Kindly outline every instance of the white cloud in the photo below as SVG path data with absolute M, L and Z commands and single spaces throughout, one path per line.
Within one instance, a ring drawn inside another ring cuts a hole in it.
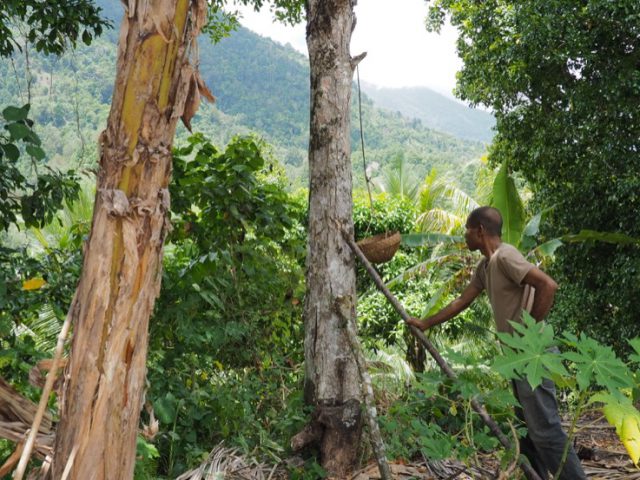
M 456 33 L 454 28 L 447 25 L 439 34 L 427 32 L 424 25 L 428 7 L 424 0 L 395 0 L 391 8 L 389 0 L 360 0 L 355 8 L 357 24 L 352 37 L 351 48 L 352 56 L 367 51 L 367 57 L 360 63 L 360 74 L 361 80 L 383 87 L 426 86 L 450 96 L 455 83 L 455 73 L 462 64 L 455 52 Z M 238 7 L 243 16 L 241 23 L 250 29 L 261 35 L 270 37 L 283 44 L 289 43 L 300 52 L 306 53 L 305 25 L 298 25 L 294 27 L 285 26 L 275 21 L 267 8 L 258 13 L 249 8 Z

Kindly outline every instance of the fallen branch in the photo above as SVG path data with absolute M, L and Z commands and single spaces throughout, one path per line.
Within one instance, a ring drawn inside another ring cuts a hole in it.
M 0 379 L 0 423 L 16 423 L 25 425 L 24 432 L 31 425 L 37 411 L 37 405 L 22 395 L 1 377 Z M 51 415 L 47 413 L 43 418 L 38 432 L 45 434 L 50 433 L 52 428 L 52 420 Z
M 0 468 L 0 478 L 1 478 L 8 474 L 12 470 L 19 460 L 24 444 L 23 442 L 19 442 L 17 446 L 15 451 L 9 456 L 5 462 Z
M 363 265 L 375 284 L 406 323 L 411 318 L 400 303 L 384 284 L 377 272 L 366 258 L 353 239 L 345 230 L 341 228 L 342 235 L 353 252 Z M 410 332 L 423 344 L 425 348 L 440 367 L 447 377 L 455 380 L 458 377 L 452 369 L 429 340 L 425 336 L 422 331 L 414 326 L 409 325 Z M 476 399 L 472 399 L 470 403 L 472 407 L 488 427 L 504 448 L 508 450 L 512 449 L 511 443 L 481 403 Z M 520 459 L 520 467 L 528 480 L 541 480 L 539 476 L 526 460 Z

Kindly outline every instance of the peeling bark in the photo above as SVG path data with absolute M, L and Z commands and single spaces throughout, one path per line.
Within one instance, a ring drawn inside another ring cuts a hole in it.
M 189 46 L 194 43 L 206 9 L 205 0 L 129 0 L 121 26 L 114 93 L 107 126 L 100 138 L 100 165 L 91 234 L 86 244 L 82 275 L 71 306 L 74 330 L 71 354 L 65 374 L 65 383 L 53 460 L 53 478 L 61 478 L 66 466 L 70 468 L 69 479 L 132 479 L 135 460 L 136 438 L 145 382 L 148 322 L 160 288 L 163 242 L 170 227 L 168 216 L 169 204 L 168 186 L 171 174 L 171 150 L 177 122 L 182 117 L 187 123 L 195 112 L 199 98 L 190 86 L 204 85 L 188 62 Z
M 309 161 L 310 178 L 307 271 L 307 293 L 305 303 L 305 400 L 317 408 L 317 420 L 322 419 L 320 446 L 321 464 L 333 475 L 343 479 L 347 472 L 355 467 L 361 431 L 358 373 L 340 317 L 334 307 L 334 298 L 343 297 L 355 300 L 355 266 L 353 254 L 341 239 L 339 224 L 352 232 L 352 179 L 351 175 L 349 113 L 353 71 L 358 60 L 352 59 L 349 52 L 350 40 L 355 21 L 352 0 L 308 0 L 307 5 L 307 41 L 310 65 L 311 103 Z

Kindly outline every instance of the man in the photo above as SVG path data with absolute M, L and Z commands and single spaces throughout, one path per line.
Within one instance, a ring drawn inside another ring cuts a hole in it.
M 501 241 L 502 218 L 498 209 L 490 207 L 480 207 L 471 212 L 467 220 L 465 238 L 467 246 L 471 251 L 480 250 L 484 257 L 478 264 L 470 282 L 460 296 L 434 315 L 423 320 L 412 318 L 408 323 L 420 329 L 425 330 L 449 320 L 467 308 L 483 290 L 487 291 L 498 332 L 513 332 L 508 320 L 520 320 L 523 308 L 529 311 L 532 317 L 542 322 L 552 306 L 557 286 L 554 280 L 525 259 L 516 248 Z M 567 437 L 562 428 L 557 408 L 554 383 L 546 378 L 534 391 L 526 380 L 514 380 L 514 392 L 521 406 L 515 412 L 527 424 L 528 434 L 520 443 L 521 451 L 529 460 L 541 478 L 546 479 L 558 471 Z M 574 480 L 587 479 L 574 449 L 570 447 L 560 478 L 562 480 Z

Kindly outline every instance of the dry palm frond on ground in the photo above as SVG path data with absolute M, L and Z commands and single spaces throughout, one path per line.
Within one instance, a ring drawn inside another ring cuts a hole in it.
M 238 454 L 236 450 L 231 448 L 225 448 L 222 443 L 216 446 L 211 452 L 206 461 L 196 468 L 179 476 L 176 480 L 271 480 L 275 478 L 277 466 L 270 467 Z

